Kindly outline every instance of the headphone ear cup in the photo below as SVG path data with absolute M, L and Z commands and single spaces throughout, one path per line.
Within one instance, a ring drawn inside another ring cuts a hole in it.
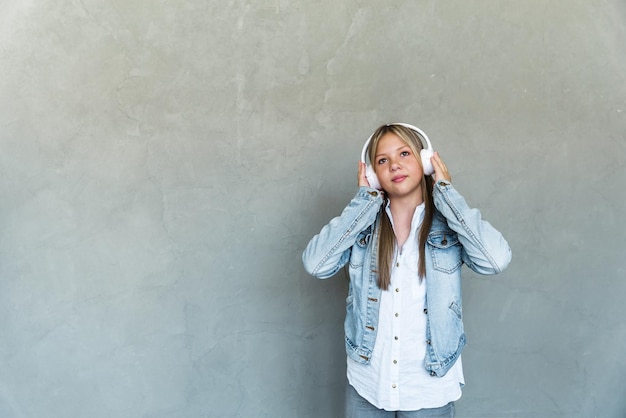
M 434 168 L 431 161 L 431 157 L 433 156 L 433 151 L 429 149 L 422 149 L 420 153 L 424 175 L 432 175 L 434 172 Z
M 368 164 L 366 167 L 366 177 L 371 187 L 374 188 L 381 190 L 381 186 L 372 166 Z

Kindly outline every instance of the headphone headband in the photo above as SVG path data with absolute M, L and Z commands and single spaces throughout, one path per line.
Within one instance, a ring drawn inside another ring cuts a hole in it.
M 432 146 L 428 137 L 425 132 L 415 126 L 405 123 L 399 122 L 394 123 L 390 123 L 385 126 L 402 126 L 411 130 L 418 134 L 418 136 L 422 141 L 423 146 L 425 141 L 427 146 L 424 150 L 432 150 Z M 366 163 L 366 155 L 367 149 L 370 143 L 374 133 L 372 133 L 365 143 L 362 150 L 361 155 L 361 161 Z

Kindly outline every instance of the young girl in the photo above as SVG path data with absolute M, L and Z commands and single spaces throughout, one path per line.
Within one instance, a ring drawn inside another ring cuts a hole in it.
M 436 152 L 422 164 L 420 155 L 426 135 L 417 128 L 406 124 L 390 124 L 379 127 L 368 140 L 367 153 L 381 190 L 371 187 L 364 162 L 360 162 L 358 173 L 358 192 L 339 216 L 331 220 L 308 244 L 303 254 L 303 263 L 308 273 L 319 278 L 329 278 L 348 263 L 350 279 L 344 328 L 347 365 L 346 417 L 454 417 L 454 401 L 459 400 L 464 380 L 460 354 L 466 342 L 462 318 L 461 285 L 461 267 L 463 263 L 479 274 L 497 274 L 507 267 L 511 258 L 511 250 L 502 235 L 482 218 L 478 210 L 470 208 L 451 183 L 451 177 L 446 166 Z M 432 164 L 433 176 L 423 168 Z

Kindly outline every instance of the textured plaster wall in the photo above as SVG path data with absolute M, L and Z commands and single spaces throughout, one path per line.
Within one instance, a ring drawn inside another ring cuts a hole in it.
M 299 257 L 309 238 L 342 209 L 355 192 L 357 159 L 364 139 L 381 123 L 400 120 L 423 127 L 449 166 L 458 189 L 508 238 L 515 254 L 511 267 L 498 278 L 478 278 L 466 271 L 464 305 L 469 344 L 464 355 L 467 385 L 457 408 L 459 417 L 622 417 L 626 415 L 626 324 L 624 317 L 626 227 L 621 220 L 626 210 L 626 6 L 622 0 L 429 1 L 143 0 L 3 0 L 0 11 L 0 417 L 338 417 L 342 415 L 345 365 L 342 334 L 346 281 L 342 275 L 324 282 L 306 276 Z

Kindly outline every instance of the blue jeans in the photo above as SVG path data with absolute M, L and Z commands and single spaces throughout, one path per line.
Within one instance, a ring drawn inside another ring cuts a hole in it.
M 377 408 L 359 395 L 355 389 L 347 382 L 346 397 L 346 418 L 453 418 L 455 415 L 454 401 L 440 408 L 424 409 L 416 411 L 388 411 Z

